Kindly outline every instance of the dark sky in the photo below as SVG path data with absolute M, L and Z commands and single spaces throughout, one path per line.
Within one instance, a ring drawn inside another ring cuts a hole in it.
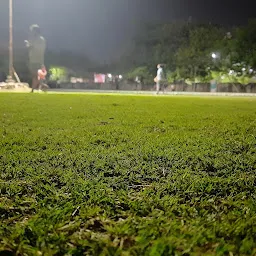
M 107 61 L 121 53 L 128 45 L 129 41 L 136 32 L 140 24 L 144 22 L 156 22 L 180 20 L 187 20 L 190 15 L 196 21 L 220 23 L 232 25 L 245 23 L 248 18 L 255 16 L 255 8 L 253 8 L 253 0 L 244 0 L 242 1 L 228 0 L 122 0 L 13 0 L 14 4 L 14 30 L 15 42 L 17 46 L 23 47 L 23 42 L 26 38 L 29 25 L 35 23 L 39 24 L 42 28 L 43 34 L 47 40 L 49 49 L 64 49 L 71 50 L 78 53 L 87 55 L 96 60 Z M 0 47 L 6 46 L 8 39 L 8 0 L 0 0 Z

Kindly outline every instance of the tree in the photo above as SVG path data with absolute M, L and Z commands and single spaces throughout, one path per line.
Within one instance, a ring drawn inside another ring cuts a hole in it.
M 180 46 L 184 44 L 188 37 L 190 26 L 185 23 L 172 23 L 170 24 L 148 24 L 143 27 L 135 38 L 129 51 L 124 54 L 120 59 L 117 65 L 118 67 L 122 66 L 126 71 L 134 68 L 144 66 L 148 67 L 150 72 L 155 72 L 156 65 L 160 63 L 164 63 L 170 69 L 174 71 L 176 67 L 175 60 L 175 55 Z
M 136 70 L 140 67 L 146 69 L 149 74 L 154 75 L 156 71 L 156 64 L 161 63 L 166 64 L 167 77 L 169 81 L 180 80 L 190 83 L 203 82 L 208 82 L 214 78 L 213 73 L 217 74 L 221 74 L 222 77 L 226 76 L 225 81 L 236 81 L 242 83 L 249 81 L 246 77 L 251 78 L 255 76 L 256 64 L 256 19 L 248 22 L 246 26 L 234 28 L 228 31 L 221 26 L 208 24 L 191 24 L 183 23 L 161 24 L 152 24 L 144 26 L 133 42 L 133 47 L 111 68 L 116 68 L 125 72 L 134 73 L 129 70 Z M 212 53 L 217 52 L 218 58 L 212 59 Z
M 210 74 L 211 68 L 217 64 L 213 62 L 211 54 L 216 48 L 219 42 L 223 40 L 225 33 L 223 29 L 217 26 L 209 25 L 202 25 L 194 27 L 191 31 L 190 29 L 188 44 L 180 47 L 177 52 L 176 57 L 176 64 L 177 70 L 181 76 L 185 80 L 187 79 L 196 81 L 197 80 L 202 81 L 207 80 Z
M 234 49 L 237 53 L 238 62 L 243 62 L 245 63 L 252 68 L 256 69 L 256 19 L 251 19 L 246 26 L 236 29 L 234 44 Z
M 214 78 L 219 81 L 223 83 L 227 83 L 240 84 L 244 91 L 247 84 L 255 82 L 256 56 L 256 19 L 250 20 L 246 26 L 234 28 L 230 34 L 232 35 L 221 42 L 221 56 L 220 60 L 218 64 L 218 70 L 215 66 L 215 71 L 220 71 L 214 73 Z M 215 75 L 218 74 L 218 76 Z
M 129 79 L 133 80 L 137 77 L 142 78 L 144 82 L 144 83 L 149 84 L 151 84 L 154 78 L 153 74 L 151 74 L 146 66 L 141 66 L 143 67 L 139 67 L 132 70 L 126 74 L 126 78 Z
M 49 70 L 50 76 L 50 80 L 53 81 L 66 81 L 68 78 L 68 71 L 65 67 L 51 66 Z
M 78 75 L 86 75 L 90 72 L 96 67 L 96 63 L 95 63 L 87 57 L 83 55 L 78 55 L 68 51 L 62 51 L 56 52 L 48 51 L 45 58 L 46 64 L 49 67 L 53 66 L 62 67 L 72 70 Z

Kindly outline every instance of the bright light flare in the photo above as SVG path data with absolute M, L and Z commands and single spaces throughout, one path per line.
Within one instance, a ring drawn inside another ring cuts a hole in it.
M 215 59 L 217 58 L 217 54 L 216 53 L 212 53 L 212 58 Z

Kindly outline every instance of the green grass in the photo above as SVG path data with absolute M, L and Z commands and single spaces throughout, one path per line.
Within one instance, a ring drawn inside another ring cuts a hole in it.
M 51 95 L 11 94 L 5 93 L 0 96 L 0 255 L 147 255 L 151 256 L 166 255 L 256 255 L 256 100 L 252 98 L 232 98 L 165 97 L 99 95 Z

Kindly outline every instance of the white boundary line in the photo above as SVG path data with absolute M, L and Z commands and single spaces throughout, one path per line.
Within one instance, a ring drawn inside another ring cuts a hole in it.
M 57 93 L 63 94 L 61 93 L 78 94 L 103 94 L 114 95 L 112 94 L 121 95 L 145 95 L 151 96 L 149 95 L 160 96 L 177 96 L 181 95 L 188 96 L 208 96 L 235 97 L 256 97 L 256 93 L 220 93 L 200 92 L 169 92 L 161 93 L 157 95 L 155 91 L 129 91 L 101 90 L 89 90 L 69 89 L 50 89 L 47 93 L 53 94 Z
M 211 97 L 247 97 L 256 98 L 256 93 L 221 93 L 199 92 L 164 92 L 166 93 L 160 92 L 157 96 L 155 91 L 126 91 L 118 90 L 120 91 L 112 90 L 89 90 L 69 89 L 49 89 L 46 94 L 91 94 L 95 95 L 99 94 L 104 95 L 129 95 L 136 96 L 134 95 L 141 96 L 154 96 L 158 97 L 169 96 L 190 96 Z M 5 93 L 27 93 L 31 91 L 31 89 L 16 89 L 12 90 L 2 89 L 0 92 Z M 46 93 L 42 93 L 40 94 L 44 94 Z

